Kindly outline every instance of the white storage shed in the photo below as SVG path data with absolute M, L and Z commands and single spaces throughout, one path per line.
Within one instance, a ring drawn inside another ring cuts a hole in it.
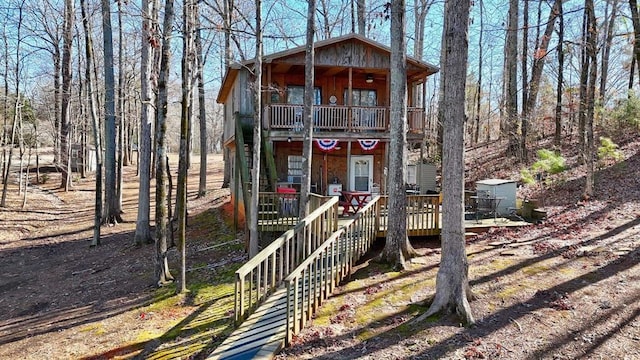
M 517 185 L 514 180 L 496 179 L 484 179 L 476 182 L 476 190 L 479 192 L 488 192 L 490 196 L 500 200 L 495 211 L 497 216 L 506 216 L 511 214 L 513 209 L 516 207 L 516 191 Z

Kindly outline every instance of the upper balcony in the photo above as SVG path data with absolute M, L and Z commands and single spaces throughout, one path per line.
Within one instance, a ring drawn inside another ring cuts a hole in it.
M 349 133 L 376 133 L 375 137 L 388 137 L 390 126 L 389 106 L 355 106 L 333 105 L 313 105 L 312 111 L 314 122 L 313 128 L 315 133 L 321 134 L 326 132 L 335 137 L 339 137 L 342 132 L 346 138 Z M 265 108 L 263 126 L 272 132 L 272 135 L 276 135 L 280 132 L 284 132 L 289 136 L 301 133 L 303 129 L 303 105 L 281 104 L 271 104 Z M 410 107 L 407 111 L 407 136 L 424 136 L 425 122 L 425 112 L 423 108 Z

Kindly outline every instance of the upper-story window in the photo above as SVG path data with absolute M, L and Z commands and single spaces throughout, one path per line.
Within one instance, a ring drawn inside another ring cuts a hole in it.
M 304 86 L 288 85 L 286 94 L 287 96 L 286 103 L 291 104 L 304 105 Z M 314 104 L 317 105 L 321 104 L 321 87 L 314 87 Z
M 372 89 L 352 89 L 352 105 L 357 106 L 377 106 L 377 95 L 376 90 Z M 349 99 L 347 97 L 348 93 L 348 89 L 345 89 L 344 94 L 344 103 L 347 104 Z

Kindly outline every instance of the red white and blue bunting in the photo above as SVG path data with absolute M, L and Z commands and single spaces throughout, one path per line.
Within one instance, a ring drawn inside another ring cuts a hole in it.
M 374 139 L 358 139 L 358 141 L 360 145 L 363 150 L 368 151 L 375 149 L 379 143 L 380 140 Z
M 338 141 L 333 139 L 317 139 L 316 142 L 317 146 L 323 151 L 330 151 L 336 148 L 338 144 Z

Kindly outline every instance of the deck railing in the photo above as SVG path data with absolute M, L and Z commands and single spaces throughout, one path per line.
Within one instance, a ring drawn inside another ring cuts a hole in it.
M 235 296 L 235 320 L 237 324 L 250 315 L 282 282 L 285 277 L 302 262 L 305 258 L 319 247 L 326 238 L 338 229 L 338 197 L 329 197 L 329 199 L 296 224 L 294 228 L 290 229 L 266 247 L 236 271 Z
M 266 229 L 276 229 L 284 227 L 292 227 L 298 223 L 299 219 L 299 205 L 300 193 L 288 193 L 266 192 L 259 192 L 258 228 L 262 231 Z M 319 207 L 331 198 L 311 193 L 309 196 L 309 207 L 311 212 Z
M 407 231 L 410 231 L 412 236 L 422 236 L 435 235 L 439 233 L 440 219 L 440 195 L 407 195 Z M 384 196 L 379 200 L 380 212 L 380 229 L 387 229 L 388 225 L 389 217 L 387 216 L 388 196 Z
M 389 127 L 389 108 L 381 106 L 352 106 L 330 105 L 313 105 L 314 131 L 343 131 L 347 132 L 358 131 L 387 131 Z M 265 110 L 265 121 L 264 126 L 269 129 L 280 130 L 292 130 L 299 133 L 303 128 L 303 105 L 283 104 L 271 104 Z M 412 133 L 424 133 L 425 113 L 423 108 L 410 107 L 407 112 L 408 131 Z
M 349 275 L 355 263 L 370 247 L 377 235 L 377 223 L 380 197 L 376 196 L 364 207 L 341 229 L 334 233 L 311 254 L 294 270 L 284 280 L 287 291 L 287 302 L 286 341 L 289 345 L 293 335 L 299 331 L 312 316 L 324 300 L 329 297 L 338 283 Z

